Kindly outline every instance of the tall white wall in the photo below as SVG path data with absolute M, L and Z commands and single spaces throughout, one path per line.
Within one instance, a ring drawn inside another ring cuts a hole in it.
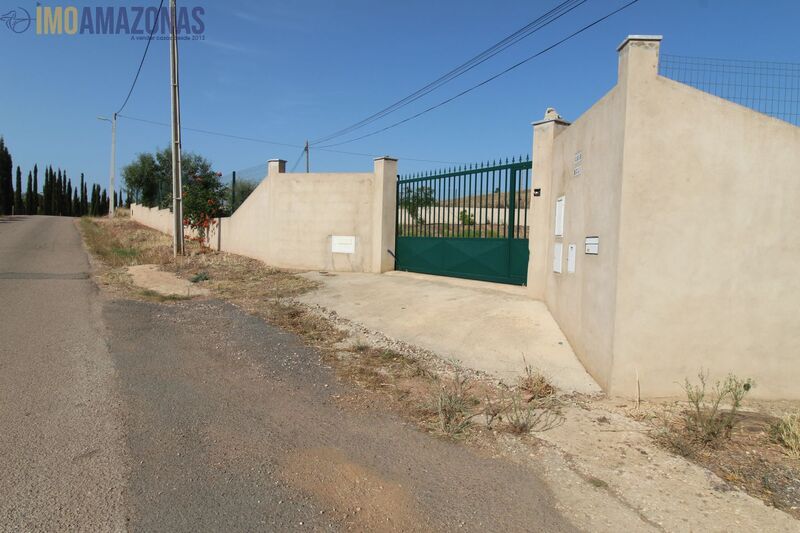
M 800 232 L 800 128 L 657 75 L 660 38 L 632 37 L 620 46 L 618 85 L 571 125 L 553 115 L 534 126 L 534 189 L 540 188 L 541 195 L 532 199 L 530 294 L 545 301 L 588 371 L 611 395 L 634 396 L 638 378 L 643 397 L 681 395 L 681 382 L 704 368 L 717 379 L 731 373 L 756 379 L 755 397 L 800 399 Z M 555 201 L 565 197 L 564 235 L 554 236 Z M 599 254 L 585 254 L 585 238 L 599 236 Z M 568 244 L 577 245 L 575 272 L 567 271 Z M 554 272 L 553 255 L 558 242 L 564 246 L 560 273 Z
M 393 269 L 397 161 L 390 158 L 375 159 L 373 173 L 285 173 L 285 161 L 274 160 L 269 163 L 267 176 L 231 216 L 220 219 L 209 235 L 209 245 L 220 250 L 259 259 L 270 265 L 283 268 L 362 272 L 381 272 Z M 171 235 L 171 215 L 168 210 L 151 209 L 134 205 L 132 209 L 132 219 Z M 333 252 L 332 243 L 333 236 L 355 237 L 354 253 Z

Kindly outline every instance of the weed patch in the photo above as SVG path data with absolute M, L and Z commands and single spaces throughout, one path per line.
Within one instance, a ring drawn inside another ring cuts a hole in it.
M 790 414 L 781 418 L 772 424 L 770 428 L 770 435 L 773 441 L 781 445 L 792 458 L 800 459 L 800 414 Z

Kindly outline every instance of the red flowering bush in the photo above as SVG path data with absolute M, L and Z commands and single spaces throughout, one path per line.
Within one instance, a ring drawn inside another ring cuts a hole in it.
M 196 240 L 205 245 L 211 227 L 217 223 L 217 219 L 223 215 L 223 201 L 226 189 L 219 179 L 222 174 L 210 172 L 203 175 L 194 175 L 185 180 L 183 191 L 183 206 L 184 224 L 190 226 L 196 233 Z

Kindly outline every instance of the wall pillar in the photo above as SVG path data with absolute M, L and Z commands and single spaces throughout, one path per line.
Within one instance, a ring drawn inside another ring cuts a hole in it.
M 393 255 L 395 247 L 396 213 L 397 159 L 385 156 L 374 159 L 374 180 L 372 210 L 372 272 L 380 273 L 393 270 L 395 265 Z
M 552 195 L 554 146 L 555 138 L 571 123 L 564 121 L 553 108 L 548 108 L 542 121 L 533 122 L 533 146 L 532 175 L 530 197 L 531 217 L 529 243 L 529 261 L 527 281 L 528 292 L 534 299 L 545 300 L 546 281 L 553 261 L 551 255 L 553 238 L 554 208 L 555 200 Z
M 272 159 L 268 161 L 267 168 L 267 176 L 269 176 L 286 172 L 286 165 L 287 161 L 280 159 Z

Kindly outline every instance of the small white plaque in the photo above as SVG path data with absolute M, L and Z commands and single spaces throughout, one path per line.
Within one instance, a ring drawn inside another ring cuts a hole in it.
M 585 242 L 585 254 L 594 255 L 599 255 L 599 237 L 592 236 L 590 237 L 586 237 Z
M 576 244 L 568 244 L 568 248 L 567 269 L 568 273 L 574 273 L 576 265 Z
M 559 242 L 554 243 L 553 268 L 554 273 L 562 273 L 563 253 L 563 243 Z
M 355 254 L 355 248 L 356 236 L 339 236 L 333 235 L 331 239 L 331 249 L 332 253 Z

